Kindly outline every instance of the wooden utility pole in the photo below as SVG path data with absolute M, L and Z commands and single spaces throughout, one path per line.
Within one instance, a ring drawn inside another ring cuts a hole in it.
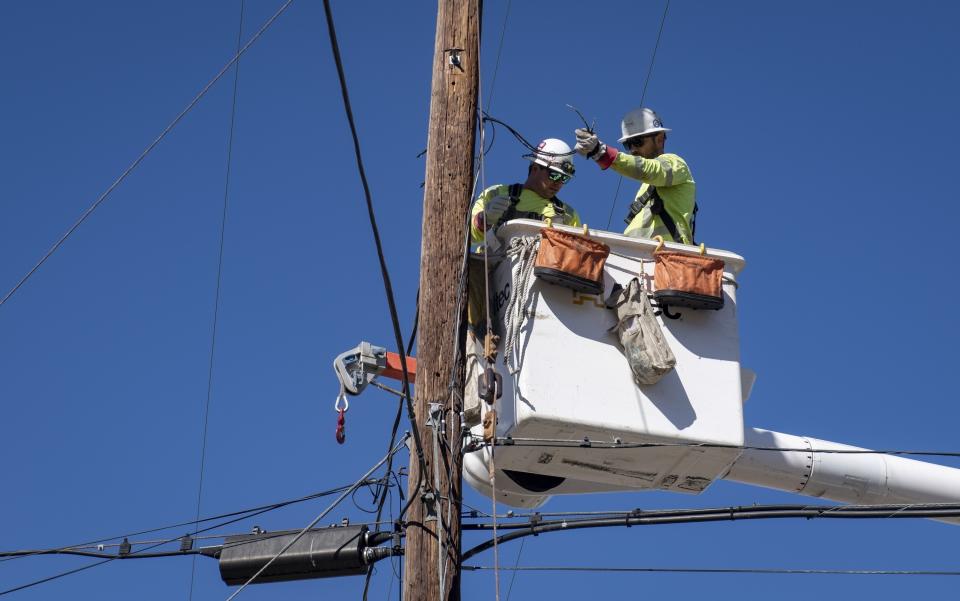
M 423 208 L 415 410 L 425 461 L 425 473 L 421 474 L 415 454 L 410 457 L 409 493 L 414 500 L 408 510 L 405 549 L 404 600 L 460 599 L 461 470 L 459 416 L 462 408 L 463 360 L 454 365 L 454 325 L 465 320 L 465 299 L 459 316 L 455 314 L 463 260 L 467 215 L 473 187 L 473 164 L 478 87 L 479 0 L 439 0 L 434 53 Z M 450 446 L 439 445 L 439 455 L 434 454 L 434 430 L 426 425 L 433 404 L 445 408 L 442 433 Z M 435 488 L 435 463 L 439 470 L 438 499 L 424 492 Z M 456 395 L 449 394 L 451 372 L 456 374 Z M 462 350 L 465 328 L 461 328 L 456 342 Z M 440 548 L 445 549 L 441 568 Z

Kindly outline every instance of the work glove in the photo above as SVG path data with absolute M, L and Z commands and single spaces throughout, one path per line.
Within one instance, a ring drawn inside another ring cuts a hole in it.
M 496 196 L 485 204 L 484 211 L 487 228 L 495 226 L 510 206 L 510 198 L 503 196 Z
M 577 128 L 574 133 L 577 139 L 575 147 L 576 152 L 589 159 L 595 159 L 600 157 L 605 151 L 605 145 L 598 138 L 595 133 L 583 128 Z

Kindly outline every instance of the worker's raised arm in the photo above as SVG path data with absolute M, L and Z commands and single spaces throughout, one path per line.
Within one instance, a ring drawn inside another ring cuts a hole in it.
M 667 153 L 652 159 L 635 156 L 622 152 L 617 152 L 609 166 L 621 175 L 650 184 L 659 188 L 673 186 L 692 180 L 691 172 L 685 161 L 677 155 Z
M 677 155 L 665 153 L 650 159 L 622 152 L 600 141 L 594 132 L 578 128 L 575 132 L 577 138 L 576 151 L 587 158 L 595 160 L 600 167 L 605 170 L 611 167 L 619 174 L 657 187 L 663 187 L 681 184 L 692 179 L 689 168 L 684 160 Z

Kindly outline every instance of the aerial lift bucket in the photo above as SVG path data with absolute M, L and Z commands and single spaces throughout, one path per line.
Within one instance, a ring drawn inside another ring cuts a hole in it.
M 654 385 L 638 387 L 614 331 L 616 316 L 603 302 L 616 283 L 626 287 L 633 277 L 653 282 L 655 241 L 593 231 L 588 236 L 610 247 L 601 294 L 587 294 L 535 278 L 523 279 L 519 254 L 509 254 L 491 269 L 489 295 L 494 327 L 504 349 L 495 366 L 503 379 L 502 396 L 493 407 L 479 400 L 477 379 L 485 364 L 479 340 L 469 342 L 466 393 L 467 416 L 476 439 L 483 437 L 482 418 L 487 411 L 496 408 L 496 438 L 513 440 L 515 445 L 496 447 L 495 462 L 489 446 L 465 456 L 465 477 L 476 489 L 489 489 L 489 464 L 505 471 L 497 486 L 499 500 L 522 506 L 536 505 L 551 494 L 621 489 L 657 489 L 698 494 L 728 470 L 739 453 L 734 448 L 707 452 L 690 445 L 709 443 L 737 447 L 743 443 L 742 391 L 736 304 L 736 278 L 745 261 L 730 252 L 708 250 L 706 256 L 724 261 L 723 308 L 716 311 L 677 309 L 678 320 L 659 316 L 664 336 L 676 358 L 676 368 Z M 516 240 L 539 235 L 543 222 L 515 219 L 497 232 L 507 248 Z M 650 448 L 612 448 L 618 443 L 680 443 Z M 506 316 L 511 309 L 518 316 L 519 326 L 508 332 Z M 667 244 L 667 250 L 700 254 L 696 247 Z M 582 234 L 582 230 L 557 226 L 562 230 Z
M 724 261 L 721 310 L 678 309 L 678 319 L 671 319 L 665 310 L 658 318 L 665 338 L 676 358 L 676 368 L 654 385 L 637 385 L 611 328 L 616 318 L 603 302 L 616 283 L 625 286 L 633 277 L 652 279 L 657 242 L 594 231 L 588 235 L 610 247 L 601 295 L 586 294 L 523 275 L 522 253 L 509 253 L 492 267 L 489 295 L 494 328 L 509 351 L 500 355 L 495 366 L 502 379 L 502 395 L 491 405 L 480 399 L 477 383 L 486 366 L 481 342 L 468 340 L 465 415 L 472 434 L 464 460 L 464 479 L 481 493 L 513 507 L 538 507 L 553 495 L 635 490 L 662 490 L 698 494 L 719 478 L 845 503 L 862 504 L 960 503 L 960 470 L 842 444 L 754 428 L 744 428 L 742 407 L 756 376 L 740 366 L 736 279 L 745 264 L 741 256 L 712 249 L 705 256 Z M 518 219 L 502 226 L 498 234 L 508 248 L 541 232 L 542 222 Z M 697 254 L 696 247 L 666 244 L 666 250 Z M 496 427 L 484 433 L 484 417 Z M 508 314 L 518 327 L 507 329 Z M 941 518 L 959 524 L 960 518 Z

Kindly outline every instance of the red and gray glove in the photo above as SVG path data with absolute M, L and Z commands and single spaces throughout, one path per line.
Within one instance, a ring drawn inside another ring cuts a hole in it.
M 604 152 L 605 145 L 599 139 L 594 132 L 581 128 L 575 130 L 576 142 L 575 148 L 576 152 L 589 159 L 594 159 Z
M 589 159 L 596 160 L 602 169 L 607 169 L 616 157 L 618 150 L 611 148 L 599 140 L 595 133 L 583 128 L 579 128 L 574 131 L 577 139 L 575 147 L 576 152 Z

